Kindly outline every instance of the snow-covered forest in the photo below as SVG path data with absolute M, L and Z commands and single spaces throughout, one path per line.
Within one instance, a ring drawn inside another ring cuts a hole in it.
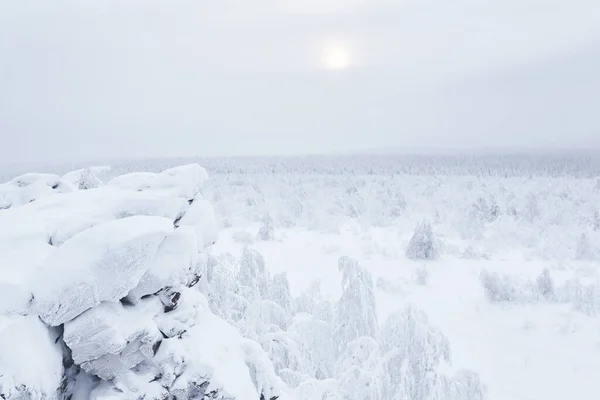
M 600 158 L 582 154 L 545 156 L 390 156 L 137 160 L 107 163 L 106 168 L 83 165 L 34 166 L 37 173 L 26 173 L 32 166 L 14 166 L 0 171 L 4 183 L 0 184 L 0 399 L 103 399 L 494 400 L 561 400 L 567 398 L 594 398 L 600 391 L 594 372 L 600 369 L 597 320 L 600 309 L 600 246 Z

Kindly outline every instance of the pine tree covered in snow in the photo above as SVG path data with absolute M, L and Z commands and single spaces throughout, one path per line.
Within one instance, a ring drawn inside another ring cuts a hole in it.
M 440 254 L 440 244 L 438 239 L 434 235 L 431 225 L 428 221 L 424 221 L 418 224 L 406 250 L 406 256 L 411 259 L 420 260 L 434 260 L 438 258 Z

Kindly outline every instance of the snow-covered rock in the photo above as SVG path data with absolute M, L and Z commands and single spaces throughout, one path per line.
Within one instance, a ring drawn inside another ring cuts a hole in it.
M 178 226 L 189 226 L 193 227 L 196 233 L 199 248 L 202 249 L 212 244 L 216 241 L 218 234 L 218 226 L 213 206 L 207 201 L 197 197 L 192 203 L 189 208 L 183 216 L 178 222 Z
M 243 337 L 235 327 L 213 313 L 202 291 L 207 292 L 210 275 L 218 276 L 215 265 L 209 264 L 205 248 L 216 241 L 218 229 L 214 209 L 199 192 L 207 178 L 206 170 L 197 165 L 187 165 L 157 173 L 135 173 L 115 178 L 104 186 L 92 168 L 74 171 L 63 176 L 27 174 L 0 187 L 0 235 L 0 394 L 2 398 L 19 400 L 118 399 L 125 400 L 208 397 L 223 400 L 289 399 L 286 386 L 276 374 L 272 363 L 259 344 Z M 263 300 L 282 314 L 271 325 L 285 327 L 286 313 L 278 304 Z
M 150 267 L 142 277 L 137 286 L 130 291 L 128 297 L 131 301 L 135 301 L 143 296 L 157 292 L 163 288 L 185 283 L 187 272 L 193 269 L 198 261 L 198 253 L 197 240 L 194 229 L 190 227 L 183 226 L 178 228 L 162 242 Z
M 31 302 L 33 298 L 31 293 L 29 293 L 20 285 L 9 282 L 4 282 L 0 281 L 0 315 L 4 314 L 9 315 L 13 314 L 26 315 Z
M 29 173 L 15 178 L 6 183 L 0 184 L 0 209 L 6 209 L 30 203 L 46 196 L 61 193 L 69 193 L 76 189 L 74 186 L 62 180 L 58 175 L 48 174 Z
M 45 264 L 44 269 L 33 286 L 34 302 L 34 309 L 46 323 L 55 327 L 74 318 L 90 308 L 104 301 L 117 301 L 127 295 L 139 282 L 150 266 L 160 244 L 173 230 L 172 221 L 166 218 L 142 216 L 135 216 L 100 224 L 82 232 L 69 239 L 50 256 Z
M 51 331 L 35 316 L 6 316 L 0 315 L 0 398 L 8 400 L 40 399 L 49 400 L 58 399 L 61 382 L 63 376 L 62 351 L 60 345 L 56 343 L 56 334 L 52 335 Z
M 160 296 L 163 307 L 163 311 L 168 311 L 165 313 L 160 313 L 155 316 L 154 321 L 163 336 L 169 338 L 180 336 L 196 324 L 196 317 L 199 310 L 208 310 L 209 308 L 207 299 L 198 291 L 185 287 L 180 287 L 176 289 L 167 289 L 163 290 L 164 294 L 172 301 L 168 302 L 174 305 L 174 309 L 166 308 L 163 302 L 164 297 Z
M 153 320 L 154 314 L 151 310 L 124 307 L 119 303 L 112 303 L 106 302 L 85 312 L 73 320 L 66 323 L 64 327 L 64 341 L 71 350 L 73 361 L 89 373 L 106 380 L 112 379 L 117 376 L 124 373 L 145 359 L 152 357 L 161 340 L 162 336 Z
M 109 181 L 108 185 L 115 186 L 124 189 L 139 191 L 144 191 L 169 190 L 178 196 L 188 199 L 192 199 L 200 190 L 202 186 L 208 179 L 208 174 L 205 169 L 197 164 L 190 164 L 169 169 L 157 174 L 153 173 L 139 172 L 123 175 L 115 178 Z
M 203 377 L 209 377 L 211 382 L 209 388 L 218 390 L 230 398 L 238 400 L 252 400 L 259 399 L 262 394 L 266 400 L 279 395 L 283 400 L 282 383 L 275 373 L 272 365 L 264 352 L 257 343 L 244 339 L 236 329 L 207 310 L 198 315 L 197 325 L 188 332 L 189 336 L 187 340 L 189 364 L 184 373 L 175 380 L 172 393 L 183 398 L 189 398 L 190 391 L 194 390 L 194 383 Z

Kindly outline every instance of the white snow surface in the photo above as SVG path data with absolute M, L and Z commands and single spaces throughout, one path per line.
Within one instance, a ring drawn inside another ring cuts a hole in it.
M 179 221 L 177 226 L 189 226 L 193 227 L 196 233 L 199 248 L 202 249 L 212 244 L 216 241 L 218 234 L 218 227 L 213 206 L 207 201 L 200 198 L 195 198 L 187 211 Z
M 600 237 L 600 182 L 596 178 L 500 175 L 392 174 L 375 167 L 370 175 L 349 174 L 350 166 L 335 166 L 341 173 L 272 172 L 266 159 L 253 166 L 263 172 L 213 174 L 209 191 L 204 168 L 189 165 L 160 172 L 134 172 L 97 183 L 86 169 L 64 175 L 29 174 L 0 186 L 0 395 L 15 400 L 26 390 L 34 399 L 58 399 L 71 392 L 74 399 L 163 399 L 173 395 L 183 398 L 210 396 L 220 400 L 269 398 L 308 400 L 552 400 L 600 398 L 598 330 Z M 101 300 L 72 289 L 79 283 L 113 295 Z M 82 367 L 82 372 L 62 368 L 62 359 L 66 354 Z M 123 276 L 113 281 L 92 271 L 107 270 L 105 263 Z M 92 232 L 107 231 L 112 239 Z M 140 218 L 150 223 L 127 223 Z
M 76 187 L 66 181 L 62 180 L 58 175 L 48 174 L 30 173 L 17 177 L 6 183 L 0 184 L 0 210 L 18 206 L 29 203 L 46 196 L 62 193 L 68 193 L 76 190 Z
M 6 316 L 0 315 L 0 394 L 6 399 L 12 398 L 19 399 L 58 399 L 56 388 L 60 385 L 63 373 L 62 358 L 62 351 L 59 345 L 54 342 L 58 334 L 50 331 L 36 316 Z
M 50 255 L 32 285 L 34 300 L 33 308 L 45 322 L 52 326 L 59 325 L 71 320 L 90 308 L 104 301 L 117 301 L 127 295 L 138 283 L 149 267 L 161 242 L 173 231 L 172 221 L 164 217 L 134 216 L 97 225 L 78 234 L 67 241 Z
M 182 226 L 177 229 L 171 234 L 160 244 L 156 255 L 149 268 L 141 278 L 139 282 L 131 291 L 128 296 L 133 302 L 143 296 L 158 292 L 161 288 L 184 284 L 189 271 L 193 270 L 199 260 L 197 242 L 197 238 L 194 229 L 186 226 Z
M 201 189 L 204 184 L 208 179 L 208 172 L 198 164 L 190 164 L 168 169 L 160 173 L 149 173 L 137 172 L 124 175 L 115 178 L 109 181 L 107 185 L 118 187 L 123 189 L 141 191 L 151 191 L 162 190 L 170 191 L 175 195 L 188 199 L 192 199 Z

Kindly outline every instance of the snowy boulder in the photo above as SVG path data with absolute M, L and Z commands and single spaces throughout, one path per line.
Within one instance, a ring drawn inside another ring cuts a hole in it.
M 53 221 L 49 223 L 49 244 L 58 247 L 77 234 L 102 223 L 106 221 L 98 217 L 92 216 L 87 216 L 83 216 L 71 217 L 67 217 Z
M 184 214 L 188 207 L 188 203 L 186 199 L 180 197 L 176 197 L 164 192 L 153 193 L 145 192 L 129 192 L 120 195 L 119 200 L 114 203 L 112 215 L 117 219 L 132 216 L 141 215 L 165 217 L 174 220 L 178 219 Z
M 48 257 L 43 269 L 34 284 L 34 309 L 47 324 L 55 326 L 66 322 L 104 301 L 117 301 L 127 295 L 139 282 L 150 266 L 160 244 L 173 230 L 172 221 L 166 218 L 143 216 L 134 216 L 97 225 L 76 235 L 67 241 Z
M 148 358 L 152 358 L 163 337 L 153 321 L 156 310 L 150 303 L 148 309 L 140 308 L 127 308 L 118 303 L 110 303 L 106 302 L 82 314 L 73 320 L 65 323 L 63 337 L 66 344 L 71 350 L 74 362 L 79 365 L 87 372 L 106 380 L 119 376 Z
M 120 175 L 110 180 L 107 184 L 109 186 L 116 187 L 124 190 L 141 191 L 145 188 L 147 189 L 149 184 L 145 183 L 149 181 L 158 174 L 149 172 L 133 172 L 126 174 Z
M 32 295 L 28 292 L 20 285 L 8 282 L 4 282 L 0 281 L 0 314 L 7 314 L 5 315 L 13 314 L 26 315 L 32 299 Z
M 258 343 L 243 338 L 235 328 L 216 316 L 210 311 L 206 298 L 196 290 L 184 286 L 177 289 L 180 297 L 177 308 L 163 313 L 160 294 L 143 299 L 134 306 L 123 306 L 118 303 L 106 303 L 89 310 L 72 321 L 65 324 L 64 341 L 72 350 L 73 359 L 89 374 L 97 375 L 105 381 L 96 386 L 86 398 L 134 400 L 142 395 L 144 399 L 184 398 L 199 398 L 249 400 L 278 398 L 285 400 L 285 386 L 275 373 L 272 364 Z M 154 330 L 157 325 L 162 335 L 156 335 Z M 173 293 L 175 289 L 165 292 Z
M 157 292 L 163 288 L 185 283 L 187 272 L 193 269 L 198 261 L 198 253 L 197 240 L 194 229 L 190 227 L 183 226 L 178 228 L 161 243 L 159 247 L 156 255 L 149 268 L 140 280 L 137 286 L 130 291 L 128 298 L 130 301 L 135 302 L 143 296 Z
M 139 172 L 123 175 L 115 178 L 108 182 L 109 185 L 118 187 L 123 189 L 139 191 L 156 190 L 167 190 L 171 191 L 178 196 L 188 199 L 192 199 L 199 192 L 203 185 L 208 179 L 208 173 L 204 168 L 197 164 L 190 164 L 168 169 L 158 174 L 154 173 Z
M 22 188 L 36 184 L 43 184 L 50 187 L 56 186 L 60 184 L 62 179 L 57 175 L 52 174 L 36 173 L 29 173 L 13 178 L 9 183 L 16 187 Z
M 218 225 L 212 204 L 205 200 L 198 198 L 196 198 L 183 216 L 178 222 L 178 226 L 191 226 L 195 230 L 198 242 L 198 248 L 201 250 L 215 242 L 218 235 Z
M 206 310 L 198 315 L 195 326 L 184 336 L 184 343 L 188 360 L 186 367 L 181 375 L 176 378 L 169 391 L 177 398 L 194 398 L 194 393 L 215 392 L 217 398 L 244 400 L 253 400 L 260 399 L 262 395 L 265 399 L 278 398 L 282 400 L 286 399 L 284 391 L 285 386 L 275 373 L 272 365 L 267 356 L 258 343 L 243 338 L 235 328 Z
M 130 371 L 126 376 L 126 379 L 121 380 L 105 382 L 101 382 L 93 388 L 88 397 L 80 397 L 81 399 L 98 400 L 137 400 L 141 398 L 144 400 L 164 400 L 170 398 L 167 390 L 157 381 L 151 381 L 144 376 L 144 374 L 137 371 L 133 372 Z M 123 384 L 125 380 L 130 384 Z
M 119 303 L 105 302 L 85 312 L 76 318 L 64 324 L 64 330 L 63 339 L 72 352 L 73 361 L 78 364 L 97 359 L 106 354 L 118 354 L 124 349 L 132 338 L 139 335 L 142 328 L 152 324 L 152 315 L 149 316 L 145 313 L 140 313 L 124 307 Z
M 138 215 L 165 217 L 173 221 L 183 215 L 189 206 L 187 199 L 175 196 L 171 193 L 165 192 L 139 192 L 122 190 L 111 187 L 104 187 L 92 190 L 80 190 L 66 194 L 43 197 L 32 203 L 4 210 L 0 215 L 0 236 L 6 236 L 12 241 L 19 236 L 29 241 L 36 235 L 54 246 L 60 246 L 70 238 L 81 232 L 101 223 Z
M 59 389 L 63 375 L 62 352 L 60 345 L 55 343 L 55 338 L 48 328 L 35 316 L 0 316 L 0 398 L 8 400 L 42 399 L 47 400 L 59 399 Z
M 58 193 L 69 193 L 76 189 L 66 182 L 62 181 L 58 175 L 30 173 L 17 177 L 6 183 L 0 185 L 0 209 L 5 209 L 22 205 L 27 204 L 46 196 Z
M 191 199 L 199 192 L 204 184 L 208 179 L 208 174 L 206 170 L 198 164 L 189 164 L 172 168 L 165 170 L 154 178 L 152 184 L 157 187 L 166 188 L 170 188 L 174 187 L 178 189 L 181 196 Z
M 177 298 L 176 307 L 164 313 L 159 313 L 154 319 L 162 335 L 167 338 L 180 337 L 192 327 L 196 324 L 196 317 L 198 313 L 209 309 L 208 301 L 199 291 L 185 287 L 180 287 L 176 289 L 163 290 L 172 299 L 172 294 L 177 294 Z

